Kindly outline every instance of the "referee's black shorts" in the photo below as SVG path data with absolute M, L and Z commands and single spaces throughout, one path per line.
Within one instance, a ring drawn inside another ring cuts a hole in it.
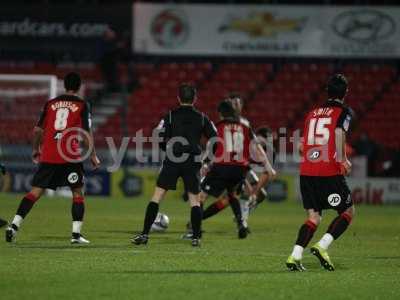
M 176 185 L 179 178 L 182 178 L 184 185 L 186 191 L 193 194 L 198 194 L 200 191 L 200 173 L 201 163 L 194 162 L 194 160 L 190 159 L 182 163 L 176 163 L 169 161 L 167 158 L 163 163 L 157 181 L 157 186 L 166 190 L 176 190 Z
M 351 207 L 353 204 L 351 197 L 351 192 L 346 182 L 345 177 L 341 175 L 324 177 L 320 176 L 308 176 L 300 175 L 300 186 L 303 205 L 304 209 L 313 209 L 321 213 L 324 209 L 333 209 L 340 213 Z

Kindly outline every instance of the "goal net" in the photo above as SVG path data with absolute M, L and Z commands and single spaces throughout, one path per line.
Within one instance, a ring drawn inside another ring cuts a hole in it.
M 0 191 L 25 192 L 29 190 L 34 166 L 31 160 L 31 150 L 32 130 L 39 116 L 41 110 L 45 102 L 49 99 L 55 97 L 59 93 L 57 77 L 52 75 L 24 75 L 0 74 L 0 161 L 5 163 L 9 171 L 8 175 L 0 178 Z

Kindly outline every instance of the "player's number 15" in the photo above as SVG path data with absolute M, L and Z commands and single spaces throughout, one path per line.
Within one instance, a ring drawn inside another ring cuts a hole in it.
M 308 145 L 325 145 L 328 143 L 330 135 L 330 130 L 326 127 L 331 124 L 332 119 L 330 117 L 328 118 L 314 118 L 310 119 L 309 126 L 307 142 Z

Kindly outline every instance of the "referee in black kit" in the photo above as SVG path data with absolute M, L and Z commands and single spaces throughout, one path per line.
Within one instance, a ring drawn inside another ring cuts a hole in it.
M 191 207 L 191 220 L 193 231 L 192 246 L 196 247 L 200 246 L 200 236 L 202 213 L 198 196 L 200 189 L 200 174 L 201 162 L 194 159 L 201 154 L 201 148 L 200 141 L 203 135 L 208 139 L 217 136 L 216 129 L 214 125 L 205 114 L 196 110 L 193 106 L 196 99 L 196 89 L 192 86 L 187 84 L 183 84 L 179 87 L 178 96 L 180 107 L 170 111 L 161 121 L 158 128 L 161 132 L 162 141 L 160 145 L 161 149 L 166 151 L 166 157 L 163 162 L 158 178 L 156 187 L 152 198 L 147 206 L 142 233 L 132 239 L 132 243 L 139 245 L 148 243 L 148 236 L 152 225 L 158 213 L 160 201 L 164 198 L 168 190 L 175 190 L 178 178 L 182 177 L 184 183 L 185 189 L 188 193 Z

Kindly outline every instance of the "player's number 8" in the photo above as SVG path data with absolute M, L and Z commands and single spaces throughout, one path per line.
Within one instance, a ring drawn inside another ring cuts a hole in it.
M 55 118 L 54 126 L 55 130 L 64 130 L 67 126 L 67 121 L 69 114 L 69 109 L 67 108 L 59 108 L 56 113 L 56 120 Z

